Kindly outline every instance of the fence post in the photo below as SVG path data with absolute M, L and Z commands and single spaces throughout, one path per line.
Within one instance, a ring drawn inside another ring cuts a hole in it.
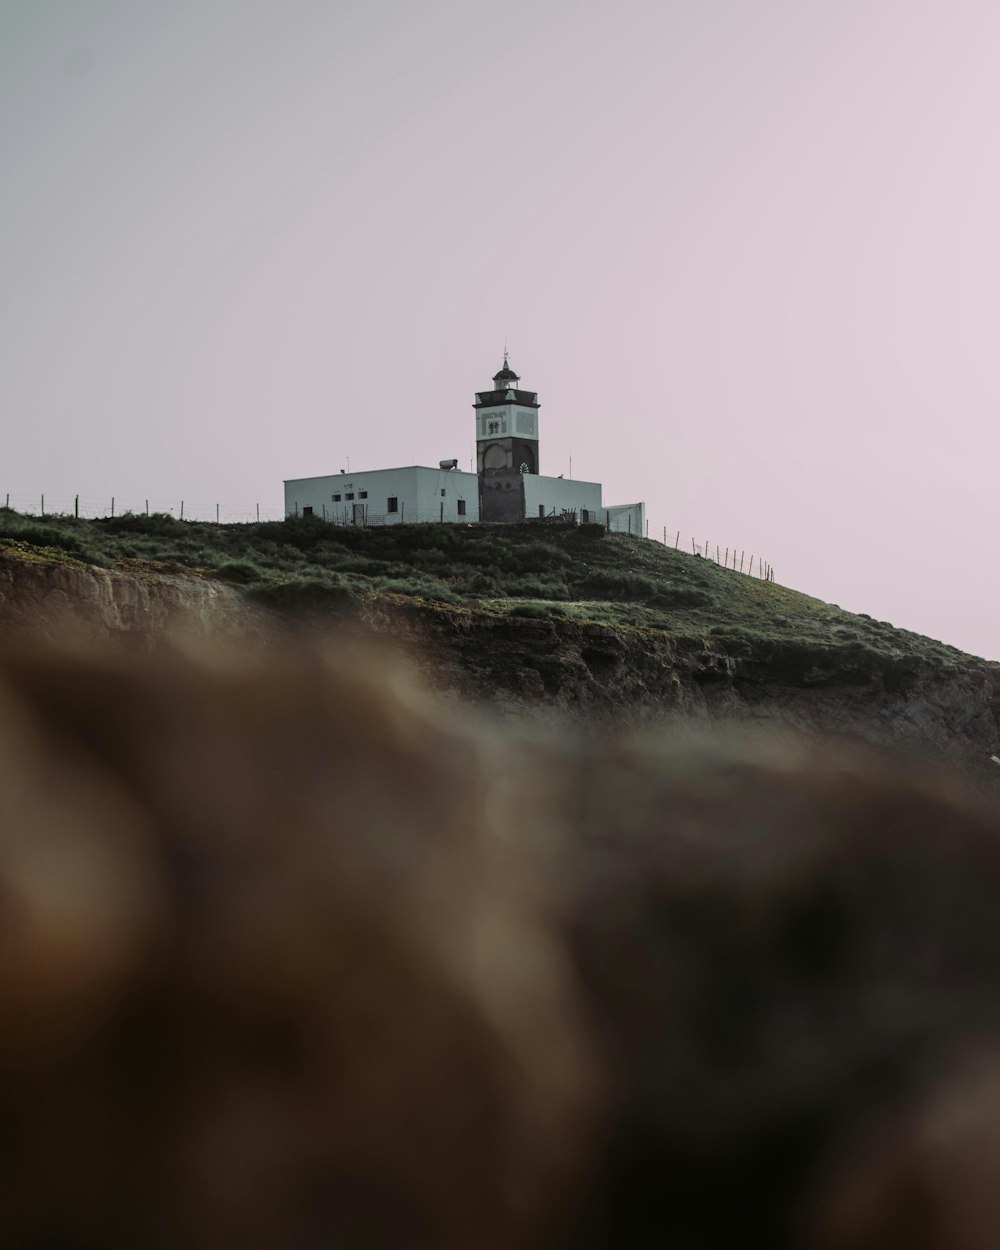
M 258 523 L 260 519 L 259 512 L 259 501 L 256 505 L 256 519 Z
M 184 516 L 184 502 L 182 499 L 180 506 L 180 519 L 183 520 Z
M 148 517 L 149 513 L 149 502 L 147 498 L 145 501 L 145 513 Z
M 74 501 L 74 516 L 77 520 L 79 516 L 79 497 L 80 496 L 76 495 Z
M 696 554 L 696 546 L 695 541 L 692 536 L 692 554 Z
M 45 514 L 44 501 L 44 493 L 41 496 L 41 508 L 40 513 L 43 518 Z
M 111 502 L 111 517 L 114 518 L 115 514 L 115 499 L 116 498 L 112 497 Z
M 679 542 L 680 532 L 678 531 L 676 536 L 675 543 L 675 548 L 676 550 L 679 546 Z
M 725 553 L 725 557 L 724 566 L 728 568 L 728 559 L 729 549 L 727 546 Z
M 631 511 L 628 516 L 629 529 L 628 531 L 630 535 L 632 531 L 632 526 L 631 524 L 632 520 Z
M 219 521 L 219 505 L 217 502 L 216 507 L 216 522 L 218 525 Z
M 741 551 L 740 568 L 740 572 L 743 573 L 743 568 L 744 558 L 745 552 Z

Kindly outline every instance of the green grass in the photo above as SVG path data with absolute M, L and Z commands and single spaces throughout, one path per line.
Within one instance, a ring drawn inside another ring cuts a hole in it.
M 312 517 L 231 526 L 182 521 L 167 515 L 130 515 L 96 520 L 67 517 L 28 517 L 0 508 L 0 546 L 39 557 L 87 562 L 110 568 L 143 569 L 217 579 L 244 588 L 251 598 L 290 610 L 345 603 L 369 596 L 398 596 L 454 609 L 713 639 L 738 643 L 778 640 L 897 655 L 916 654 L 946 666 L 962 655 L 951 647 L 841 609 L 782 586 L 743 575 L 653 541 L 626 535 L 609 535 L 600 527 L 533 522 L 502 526 L 405 525 L 371 529 L 333 526 Z

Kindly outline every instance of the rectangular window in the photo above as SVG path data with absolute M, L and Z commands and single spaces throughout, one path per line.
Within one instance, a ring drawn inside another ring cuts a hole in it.
M 357 493 L 359 499 L 368 499 L 368 491 L 361 491 Z
M 304 517 L 311 517 L 314 515 L 314 511 L 313 507 L 309 506 L 304 506 L 302 511 Z
M 581 523 L 586 524 L 590 523 L 590 512 L 586 509 L 581 509 Z
M 333 494 L 332 497 L 333 502 L 340 502 L 342 498 L 341 494 Z
M 445 488 L 441 488 L 440 494 L 443 499 L 446 495 L 446 491 Z
M 457 500 L 457 512 L 459 516 L 466 516 L 466 501 L 461 499 Z
M 389 497 L 387 503 L 387 513 L 398 513 L 398 497 Z
M 348 501 L 354 500 L 355 496 L 353 492 L 348 492 L 345 497 Z

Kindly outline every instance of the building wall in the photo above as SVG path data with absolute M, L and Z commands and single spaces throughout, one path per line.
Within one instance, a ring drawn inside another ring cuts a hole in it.
M 386 524 L 441 520 L 457 522 L 479 520 L 478 477 L 471 473 L 419 466 L 367 471 L 289 480 L 285 482 L 285 515 L 301 515 L 311 508 L 314 516 L 343 523 L 375 524 Z M 391 497 L 397 501 L 397 511 L 391 514 L 387 508 Z M 458 510 L 459 500 L 464 500 L 466 507 L 464 517 Z
M 477 439 L 482 441 L 497 437 L 520 437 L 537 441 L 538 437 L 538 413 L 537 409 L 512 403 L 481 408 L 477 412 Z
M 602 511 L 604 522 L 611 532 L 621 532 L 630 533 L 640 536 L 645 536 L 645 514 L 644 503 L 639 503 L 610 506 Z
M 513 471 L 496 471 L 483 474 L 479 479 L 480 497 L 480 515 L 484 522 L 519 522 L 525 519 L 525 495 L 524 482 L 526 475 Z
M 594 521 L 601 519 L 597 516 L 602 507 L 602 484 L 561 478 L 524 474 L 525 516 L 529 519 L 538 518 L 540 506 L 544 508 L 544 516 L 558 516 L 565 512 L 576 512 L 579 520 L 582 511 L 586 510 Z
M 539 467 L 537 442 L 518 438 L 495 438 L 477 442 L 477 465 L 480 473 L 505 472 L 520 472 L 522 465 L 527 466 L 526 471 L 535 475 Z
M 417 479 L 419 520 L 439 520 L 461 522 L 479 521 L 479 480 L 477 474 L 455 470 L 450 471 L 427 468 L 417 468 Z M 458 509 L 459 499 L 465 502 L 465 514 L 460 516 Z
M 614 532 L 629 532 L 641 536 L 646 532 L 644 503 L 602 506 L 602 484 L 519 473 L 486 474 L 482 479 L 473 473 L 420 466 L 397 468 L 287 480 L 285 484 L 285 515 L 301 515 L 310 507 L 314 516 L 340 523 L 373 525 L 441 521 L 459 523 L 486 521 L 515 521 L 538 518 L 540 506 L 547 517 L 575 513 L 578 520 L 604 523 Z M 390 497 L 397 501 L 397 512 L 387 511 Z M 458 512 L 459 500 L 465 503 L 464 515 Z M 482 516 L 480 509 L 480 486 L 482 490 Z

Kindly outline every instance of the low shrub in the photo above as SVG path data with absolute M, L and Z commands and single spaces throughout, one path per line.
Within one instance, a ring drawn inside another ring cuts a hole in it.
M 765 636 L 758 630 L 737 624 L 715 625 L 708 631 L 711 636 L 733 640 L 756 640 Z
M 647 600 L 647 606 L 656 609 L 665 609 L 681 607 L 691 607 L 710 606 L 715 602 L 714 597 L 706 591 L 695 587 L 687 586 L 680 586 L 667 583 L 659 588 L 656 593 Z
M 443 583 L 433 578 L 418 575 L 406 577 L 380 577 L 375 584 L 381 589 L 393 593 L 451 603 L 461 603 L 461 597 Z
M 183 566 L 187 568 L 204 568 L 210 561 L 210 553 L 201 549 L 193 549 L 187 547 L 164 551 L 157 557 L 159 561 Z
M 321 543 L 331 541 L 334 534 L 340 536 L 338 528 L 317 517 L 289 517 L 282 521 L 264 522 L 248 527 L 251 534 L 264 539 L 303 550 L 310 549 Z
M 521 577 L 506 575 L 499 582 L 501 592 L 509 597 L 518 597 L 548 600 L 567 600 L 573 597 L 567 584 L 560 576 L 543 576 Z
M 647 599 L 659 591 L 659 584 L 653 579 L 643 574 L 624 572 L 610 569 L 593 571 L 580 584 L 580 590 L 590 598 L 620 601 L 625 600 Z
M 357 596 L 350 587 L 340 582 L 311 579 L 288 581 L 254 586 L 249 589 L 248 596 L 255 602 L 279 612 L 293 614 L 301 612 L 340 611 L 354 609 L 357 604 Z
M 515 603 L 507 607 L 505 615 L 515 617 L 534 619 L 550 619 L 553 615 L 553 606 L 546 603 Z
M 511 555 L 511 570 L 521 573 L 545 573 L 566 568 L 572 563 L 572 557 L 566 552 L 552 544 L 539 541 L 532 541 L 513 548 Z
M 97 550 L 87 543 L 78 535 L 55 526 L 28 522 L 12 523 L 6 519 L 0 533 L 3 537 L 16 539 L 36 547 L 55 549 L 76 557 L 86 562 L 103 565 L 105 562 Z
M 190 532 L 193 523 L 183 521 L 167 513 L 155 512 L 150 514 L 126 512 L 115 517 L 101 518 L 93 523 L 108 533 L 125 533 L 155 535 L 178 535 Z
M 220 580 L 241 585 L 249 585 L 254 583 L 261 582 L 265 579 L 265 574 L 257 565 L 249 561 L 230 561 L 213 570 L 213 575 Z

